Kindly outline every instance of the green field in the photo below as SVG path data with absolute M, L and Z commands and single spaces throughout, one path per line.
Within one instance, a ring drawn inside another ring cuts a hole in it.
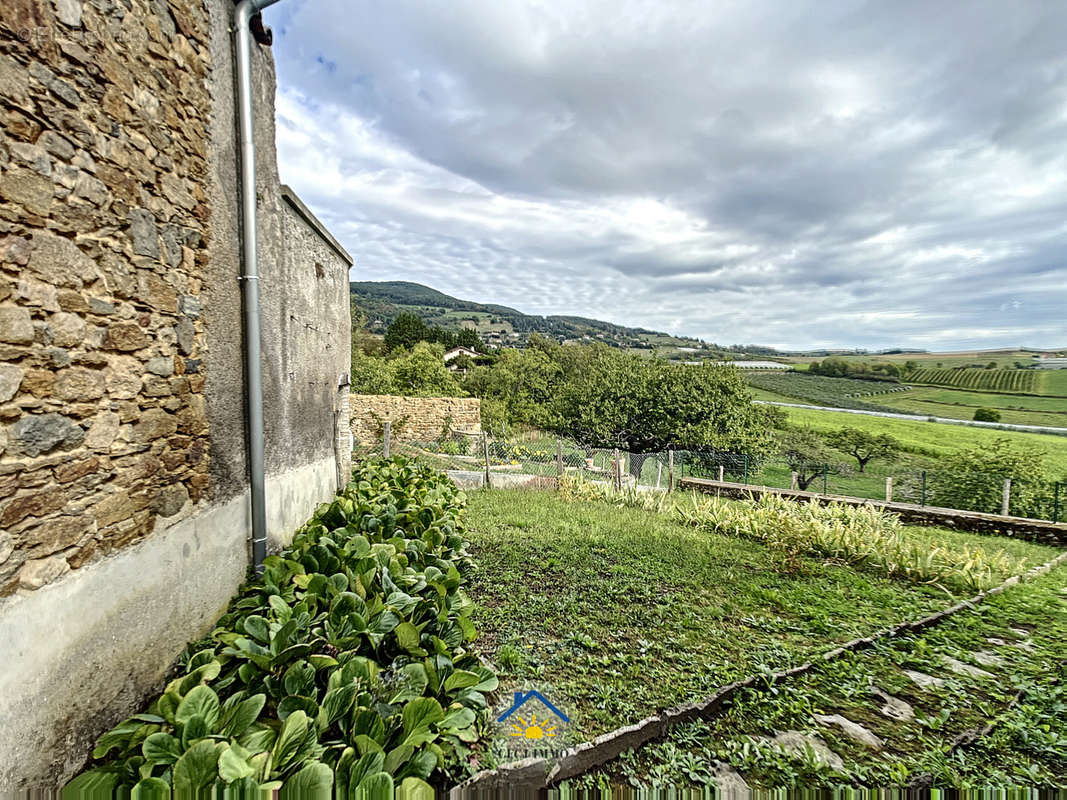
M 937 416 L 971 421 L 977 408 L 999 409 L 1003 423 L 1067 428 L 1067 397 L 1037 396 L 1037 390 L 1050 396 L 1057 387 L 1067 389 L 1067 370 L 1030 371 L 1008 370 L 921 370 L 920 374 L 943 374 L 955 379 L 972 372 L 996 385 L 997 376 L 1005 376 L 1016 381 L 1023 375 L 1034 395 L 972 390 L 942 386 L 917 386 L 907 391 L 887 391 L 897 385 L 891 383 L 811 375 L 802 372 L 756 373 L 746 376 L 754 397 L 759 400 L 810 404 L 855 409 L 888 411 L 926 416 Z
M 920 387 L 904 392 L 884 395 L 878 398 L 879 404 L 903 413 L 912 413 L 928 416 L 939 416 L 965 420 L 973 419 L 975 410 L 979 408 L 998 409 L 1003 423 L 1060 427 L 1067 428 L 1067 399 L 1062 398 L 973 392 L 931 387 Z
M 985 366 L 990 362 L 995 362 L 998 368 L 1008 368 L 1015 367 L 1016 363 L 1031 364 L 1036 351 L 1018 350 L 989 350 L 987 351 L 963 351 L 932 353 L 864 354 L 848 354 L 834 355 L 850 361 L 865 361 L 871 363 L 895 363 L 902 366 L 905 361 L 913 361 L 923 368 L 939 369 L 975 365 Z M 820 360 L 824 357 L 802 356 L 784 359 L 795 363 L 804 364 Z
M 1037 393 L 1044 395 L 1048 395 L 1062 397 L 1067 397 L 1067 369 L 1058 369 L 1054 370 L 1039 370 L 1036 372 L 1037 376 Z
M 887 433 L 900 440 L 906 451 L 937 457 L 963 449 L 987 445 L 999 438 L 1007 437 L 1021 444 L 1029 444 L 1045 453 L 1047 468 L 1055 475 L 1067 475 L 1067 437 L 1045 434 L 1027 433 L 951 425 L 942 423 L 893 419 L 840 412 L 790 408 L 783 408 L 791 423 L 811 427 L 823 433 L 848 426 L 876 433 Z
M 698 797 L 714 785 L 714 764 L 726 762 L 753 788 L 753 796 L 797 797 L 797 786 L 804 786 L 804 796 L 879 796 L 874 788 L 917 784 L 959 788 L 959 797 L 1022 796 L 1055 795 L 1066 774 L 1062 733 L 1067 725 L 1067 670 L 1062 659 L 1067 620 L 1062 592 L 1067 566 L 1033 583 L 1015 587 L 920 633 L 900 637 L 823 665 L 798 678 L 745 691 L 721 715 L 672 727 L 664 736 L 560 787 L 579 797 L 579 790 L 596 788 L 603 796 L 669 784 L 677 797 Z M 810 756 L 778 748 L 769 739 L 785 729 L 818 736 L 843 761 L 837 769 Z M 815 715 L 835 713 L 863 726 L 881 739 L 881 747 L 865 747 L 835 725 L 821 723 Z M 886 693 L 907 703 L 912 713 L 891 717 L 882 708 Z M 904 670 L 936 676 L 941 684 L 922 688 Z M 962 675 L 947 666 L 946 657 L 983 670 Z

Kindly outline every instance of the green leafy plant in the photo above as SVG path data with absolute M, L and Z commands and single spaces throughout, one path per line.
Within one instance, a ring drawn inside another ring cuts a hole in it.
M 322 505 L 283 553 L 266 558 L 262 576 L 244 586 L 205 647 L 186 658 L 186 674 L 174 680 L 148 708 L 101 736 L 92 755 L 99 763 L 66 786 L 69 797 L 91 787 L 129 788 L 136 796 L 217 789 L 318 797 L 393 797 L 394 787 L 409 797 L 431 790 L 426 782 L 433 773 L 466 762 L 497 677 L 466 649 L 476 632 L 469 618 L 472 604 L 460 589 L 474 564 L 467 553 L 461 520 L 465 496 L 438 473 L 402 458 L 362 463 L 347 488 L 331 503 Z
M 609 487 L 566 475 L 560 482 L 560 490 L 565 498 L 584 501 L 601 501 L 668 514 L 685 524 L 762 542 L 779 555 L 786 571 L 797 571 L 801 554 L 825 558 L 918 583 L 974 590 L 990 587 L 997 579 L 1023 567 L 1021 562 L 1013 565 L 1003 551 L 990 552 L 978 547 L 963 546 L 952 549 L 908 538 L 898 516 L 867 506 L 851 506 L 843 504 L 798 503 L 768 493 L 753 501 L 734 501 L 692 493 L 676 494 L 645 492 L 630 488 L 615 492 Z

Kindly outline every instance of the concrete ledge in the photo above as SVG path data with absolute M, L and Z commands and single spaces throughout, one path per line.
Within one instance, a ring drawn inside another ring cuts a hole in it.
M 853 506 L 870 506 L 897 514 L 904 521 L 911 524 L 947 527 L 965 531 L 1013 537 L 1058 547 L 1067 547 L 1067 524 L 1024 518 L 988 514 L 912 504 L 815 493 L 805 491 L 781 489 L 695 478 L 681 478 L 677 487 L 734 499 L 757 498 L 767 493 L 798 501 L 814 501 L 824 504 L 837 503 Z
M 84 766 L 97 736 L 139 709 L 161 688 L 175 660 L 189 641 L 209 633 L 245 576 L 248 562 L 249 504 L 247 492 L 220 505 L 208 507 L 100 561 L 93 562 L 36 591 L 19 593 L 0 604 L 0 638 L 4 662 L 0 674 L 0 792 L 61 785 Z M 291 540 L 293 532 L 334 492 L 337 478 L 332 457 L 267 479 L 268 529 L 271 546 L 276 549 Z

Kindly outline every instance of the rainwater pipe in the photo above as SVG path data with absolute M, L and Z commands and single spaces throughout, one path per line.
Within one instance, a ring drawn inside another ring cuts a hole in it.
M 251 550 L 253 564 L 257 573 L 262 573 L 267 541 L 265 499 L 263 406 L 257 242 L 257 197 L 251 74 L 251 25 L 253 17 L 280 0 L 240 0 L 233 11 L 237 62 L 236 67 L 240 162 L 240 191 L 242 234 L 243 268 L 241 277 L 244 311 L 247 426 L 252 530 Z

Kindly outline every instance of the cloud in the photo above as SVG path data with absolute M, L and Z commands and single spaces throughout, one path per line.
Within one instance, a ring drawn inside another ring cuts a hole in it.
M 463 298 L 511 305 L 529 313 L 581 315 L 701 337 L 721 343 L 757 342 L 790 348 L 832 346 L 960 348 L 1063 344 L 1067 302 L 1067 76 L 1067 18 L 1052 3 L 826 1 L 789 4 L 766 0 L 727 3 L 582 0 L 562 5 L 535 0 L 390 0 L 290 0 L 266 12 L 276 31 L 280 171 L 356 257 L 355 278 L 414 280 Z

